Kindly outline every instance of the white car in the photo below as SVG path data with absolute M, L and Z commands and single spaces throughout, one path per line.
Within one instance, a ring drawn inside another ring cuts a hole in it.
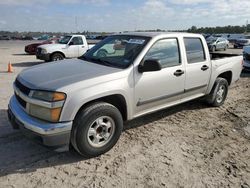
M 37 49 L 36 55 L 37 59 L 39 59 L 47 61 L 55 61 L 62 60 L 66 58 L 76 58 L 81 56 L 88 50 L 94 46 L 95 45 L 88 45 L 86 38 L 84 35 L 68 35 L 70 36 L 66 36 L 59 40 L 60 41 L 56 44 L 47 44 L 39 46 Z

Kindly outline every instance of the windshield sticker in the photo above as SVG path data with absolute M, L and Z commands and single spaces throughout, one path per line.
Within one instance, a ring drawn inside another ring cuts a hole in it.
M 140 39 L 130 39 L 128 42 L 128 43 L 133 44 L 138 44 L 142 45 L 145 41 L 146 40 Z

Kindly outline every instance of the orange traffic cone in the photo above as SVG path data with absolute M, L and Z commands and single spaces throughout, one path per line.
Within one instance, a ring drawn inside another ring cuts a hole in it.
M 9 61 L 8 66 L 8 73 L 13 73 L 13 68 L 11 63 Z

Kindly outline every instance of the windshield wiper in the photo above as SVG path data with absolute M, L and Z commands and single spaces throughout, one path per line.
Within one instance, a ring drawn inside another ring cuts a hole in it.
M 115 65 L 110 62 L 109 61 L 98 58 L 99 59 L 94 59 L 97 61 L 101 64 L 105 64 L 103 65 L 114 67 Z
M 122 66 L 117 65 L 119 64 L 114 64 L 106 60 L 98 58 L 94 58 L 88 57 L 84 55 L 78 58 L 79 59 L 84 60 L 95 63 L 102 65 L 108 66 L 111 67 L 115 67 L 122 68 Z

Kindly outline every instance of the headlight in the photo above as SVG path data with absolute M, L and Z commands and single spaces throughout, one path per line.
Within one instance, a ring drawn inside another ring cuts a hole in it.
M 65 100 L 66 99 L 66 95 L 64 93 L 60 92 L 56 92 L 40 91 L 33 91 L 31 97 L 35 99 L 41 100 L 49 102 L 53 102 Z
M 46 49 L 42 49 L 41 52 L 41 54 L 47 54 L 47 50 Z
M 29 106 L 29 114 L 40 119 L 52 122 L 58 122 L 60 118 L 60 116 L 64 102 L 66 98 L 66 94 L 65 94 L 61 92 L 57 92 L 39 91 L 32 91 L 31 96 L 32 99 L 37 99 L 34 103 L 30 103 Z

